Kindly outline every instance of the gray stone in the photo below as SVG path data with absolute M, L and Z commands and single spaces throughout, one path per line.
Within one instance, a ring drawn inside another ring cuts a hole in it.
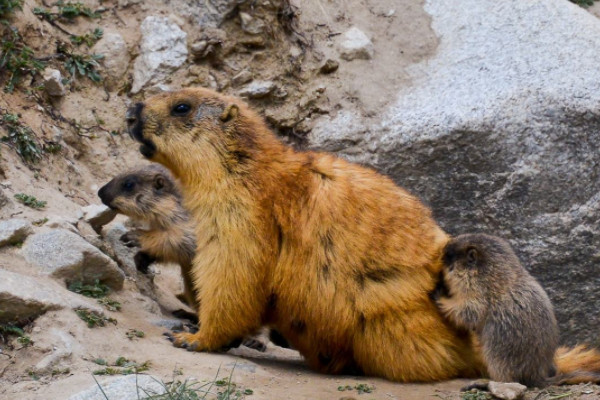
M 51 68 L 47 68 L 43 71 L 42 78 L 44 82 L 44 86 L 46 93 L 50 96 L 57 97 L 61 97 L 65 95 L 66 91 L 64 86 L 62 82 L 62 77 L 60 71 Z
M 5 194 L 3 189 L 1 187 L 0 190 L 0 209 L 10 206 L 12 203 L 12 202 L 9 197 Z
M 71 282 L 76 281 L 81 281 L 90 283 L 99 280 L 114 289 L 119 290 L 123 285 L 124 275 L 115 262 L 81 237 L 67 230 L 56 229 L 48 232 L 36 234 L 28 238 L 22 250 L 27 261 L 36 266 L 45 274 Z
M 135 5 L 141 3 L 142 3 L 143 0 L 118 0 L 118 6 L 121 8 L 130 7 L 128 6 Z
M 254 81 L 240 90 L 239 93 L 240 96 L 245 96 L 249 98 L 260 98 L 265 97 L 272 93 L 276 88 L 274 81 Z
M 131 400 L 136 400 L 146 398 L 150 396 L 163 394 L 166 390 L 160 379 L 149 375 L 138 374 L 104 380 L 99 380 L 100 389 L 97 384 L 91 385 L 89 389 L 73 395 L 68 398 L 70 400 L 104 400 L 108 399 Z
M 234 86 L 238 86 L 249 82 L 252 81 L 253 77 L 252 73 L 249 70 L 245 69 L 240 72 L 234 76 L 233 76 L 231 81 Z
M 116 211 L 104 205 L 97 204 L 93 204 L 88 206 L 82 207 L 83 215 L 83 219 L 92 226 L 92 228 L 99 234 L 103 226 L 109 223 L 116 217 L 117 213 Z
M 105 31 L 101 40 L 96 43 L 92 49 L 92 52 L 96 54 L 101 54 L 105 56 L 101 61 L 105 69 L 106 75 L 112 83 L 115 83 L 124 75 L 128 68 L 130 61 L 129 51 L 123 38 L 119 33 L 115 32 Z
M 64 308 L 87 308 L 95 311 L 102 312 L 101 308 L 96 305 L 89 302 L 83 297 L 67 291 L 65 287 L 52 280 L 36 278 L 0 269 L 0 322 L 6 322 L 34 318 L 50 310 L 56 310 Z
M 58 366 L 64 361 L 69 359 L 73 352 L 74 340 L 72 336 L 65 332 L 52 327 L 49 332 L 46 333 L 53 341 L 52 351 L 46 355 L 33 367 L 33 371 L 38 375 L 51 374 L 53 370 L 59 369 Z
M 55 229 L 61 229 L 68 230 L 74 233 L 78 233 L 76 226 L 77 220 L 69 219 L 62 216 L 52 215 L 47 217 L 48 219 L 44 225 L 44 227 Z
M 175 319 L 162 319 L 154 321 L 151 323 L 156 326 L 163 327 L 169 330 L 183 330 L 183 323 L 181 320 Z
M 106 228 L 103 236 L 108 246 L 109 252 L 121 267 L 127 276 L 134 277 L 137 275 L 137 270 L 133 259 L 135 255 L 140 249 L 136 247 L 128 247 L 121 241 L 121 237 L 129 231 L 123 224 L 117 222 L 112 224 Z
M 187 34 L 180 29 L 178 25 L 163 17 L 149 16 L 142 22 L 141 29 L 141 35 L 140 54 L 136 59 L 134 64 L 133 81 L 131 92 L 135 94 L 148 84 L 154 84 L 159 83 L 179 67 L 186 61 L 188 53 L 187 46 Z
M 7 220 L 0 220 L 0 247 L 21 242 L 28 236 L 33 233 L 33 229 L 31 224 L 29 221 L 22 219 L 11 219 Z
M 488 384 L 488 388 L 491 394 L 498 398 L 504 400 L 517 400 L 522 398 L 524 394 L 528 387 L 518 383 L 509 383 L 490 381 Z
M 600 167 L 600 82 L 597 78 L 600 47 L 600 20 L 574 5 L 560 0 L 505 1 L 483 0 L 465 0 L 459 3 L 449 0 L 426 0 L 425 8 L 432 18 L 432 26 L 439 39 L 439 46 L 434 56 L 410 68 L 411 84 L 399 91 L 389 107 L 372 119 L 360 117 L 361 109 L 347 109 L 335 116 L 326 116 L 319 121 L 309 138 L 311 148 L 337 151 L 340 156 L 375 167 L 418 196 L 433 209 L 434 216 L 448 233 L 486 232 L 503 236 L 511 242 L 524 265 L 546 288 L 555 306 L 563 342 L 571 344 L 596 339 L 600 326 Z
M 242 30 L 248 33 L 253 34 L 259 34 L 263 32 L 265 27 L 265 23 L 261 19 L 253 17 L 249 14 L 244 12 L 240 12 L 239 14 Z
M 357 27 L 352 27 L 341 36 L 341 39 L 338 45 L 339 54 L 342 59 L 349 61 L 356 59 L 369 59 L 373 58 L 374 48 L 373 44 L 367 35 Z
M 93 246 L 103 251 L 104 247 L 104 244 L 100 236 L 92 226 L 88 223 L 82 220 L 77 222 L 77 227 L 76 232 L 89 243 Z

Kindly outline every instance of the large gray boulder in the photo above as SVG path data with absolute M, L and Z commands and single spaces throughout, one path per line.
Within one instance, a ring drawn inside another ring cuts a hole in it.
M 143 21 L 141 27 L 141 34 L 140 53 L 134 62 L 133 81 L 131 92 L 135 94 L 148 84 L 156 84 L 161 82 L 171 73 L 181 66 L 186 61 L 188 53 L 187 46 L 187 34 L 181 30 L 179 26 L 167 18 L 154 16 L 148 16 Z
M 113 260 L 78 235 L 66 230 L 56 229 L 51 231 L 33 235 L 26 242 L 22 250 L 26 260 L 39 268 L 42 273 L 58 278 L 63 279 L 68 282 L 80 281 L 91 283 L 98 280 L 112 288 L 118 290 L 122 288 L 125 275 Z
M 73 395 L 69 397 L 69 400 L 104 400 L 108 399 L 131 400 L 136 400 L 158 395 L 165 393 L 166 391 L 165 387 L 161 380 L 152 376 L 139 374 L 141 375 L 132 375 L 116 378 L 112 378 L 109 380 L 102 380 L 98 383 L 92 385 L 89 389 Z
M 598 55 L 600 51 L 600 20 L 567 1 L 559 0 L 425 0 L 425 10 L 431 15 L 433 28 L 439 39 L 438 49 L 432 58 L 411 67 L 412 84 L 398 93 L 391 107 L 370 120 L 361 119 L 359 110 L 346 110 L 320 121 L 309 137 L 310 147 L 334 151 L 349 159 L 373 166 L 416 194 L 431 206 L 438 221 L 449 233 L 486 232 L 500 235 L 510 240 L 526 267 L 542 282 L 554 303 L 564 342 L 596 341 L 600 330 L 600 82 L 598 78 Z
M 86 308 L 102 313 L 102 309 L 95 304 L 88 301 L 83 297 L 73 293 L 69 292 L 66 288 L 51 280 L 32 277 L 0 269 L 0 322 L 11 322 L 19 320 L 24 320 L 37 317 L 47 311 L 65 308 Z
M 31 223 L 23 219 L 16 219 L 0 220 L 0 247 L 21 242 L 28 236 L 33 233 L 33 229 Z

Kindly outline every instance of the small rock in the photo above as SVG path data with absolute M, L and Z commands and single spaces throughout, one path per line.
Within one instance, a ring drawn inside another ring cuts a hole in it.
M 133 258 L 139 249 L 134 247 L 128 247 L 121 241 L 121 237 L 129 231 L 122 223 L 115 222 L 109 226 L 103 231 L 103 236 L 108 246 L 111 255 L 121 267 L 127 276 L 135 277 L 137 274 L 137 270 Z
M 352 27 L 342 35 L 341 41 L 339 44 L 339 52 L 342 59 L 349 61 L 356 59 L 371 59 L 374 52 L 374 48 L 373 44 L 363 31 L 362 31 L 356 27 Z
M 101 54 L 105 56 L 101 61 L 106 71 L 106 75 L 114 86 L 128 69 L 130 61 L 129 51 L 122 35 L 116 32 L 104 32 L 102 39 L 96 43 L 92 49 L 92 52 L 96 54 Z
M 10 219 L 6 220 L 0 221 L 0 247 L 21 242 L 28 236 L 33 233 L 32 224 L 26 220 L 22 219 Z
M 146 95 L 148 96 L 152 96 L 158 94 L 172 91 L 172 89 L 170 86 L 163 83 L 159 83 L 148 87 L 145 91 Z
M 12 204 L 12 202 L 9 197 L 5 194 L 2 188 L 0 188 L 0 209 L 11 204 Z
M 521 384 L 517 383 L 509 383 L 490 381 L 488 384 L 488 388 L 491 394 L 496 397 L 503 400 L 516 400 L 521 399 L 523 395 L 527 389 L 527 387 Z
M 70 220 L 61 216 L 51 215 L 43 226 L 54 229 L 64 229 L 70 231 L 74 233 L 78 233 L 76 226 L 77 220 Z
M 121 8 L 129 7 L 129 6 L 141 3 L 144 0 L 118 0 L 118 6 Z
M 33 371 L 37 374 L 50 374 L 62 361 L 71 357 L 73 350 L 74 341 L 72 336 L 65 332 L 52 327 L 52 329 L 48 333 L 56 344 L 51 352 L 47 355 L 34 366 Z
M 193 43 L 190 49 L 192 54 L 195 58 L 201 58 L 205 56 L 205 52 L 208 46 L 208 41 L 206 40 L 201 40 L 194 43 Z
M 102 309 L 95 304 L 88 301 L 83 297 L 70 292 L 68 290 L 52 280 L 36 278 L 0 269 L 0 321 L 5 322 L 34 318 L 50 310 L 56 310 L 64 308 L 87 308 L 95 311 L 102 312 Z
M 50 68 L 46 68 L 43 73 L 44 86 L 46 93 L 50 96 L 57 97 L 61 97 L 65 95 L 66 91 L 64 86 L 62 82 L 62 77 L 60 71 Z
M 22 250 L 26 260 L 40 269 L 43 273 L 58 278 L 64 279 L 69 282 L 78 281 L 89 283 L 99 280 L 114 289 L 119 290 L 123 285 L 124 275 L 115 262 L 81 237 L 67 230 L 58 229 L 47 232 L 36 234 L 28 238 Z
M 239 43 L 247 47 L 252 48 L 264 48 L 266 44 L 265 39 L 260 35 L 253 35 L 255 36 L 245 37 L 239 40 Z
M 150 396 L 164 394 L 166 390 L 160 379 L 149 375 L 136 374 L 103 381 L 93 385 L 89 389 L 71 396 L 67 400 L 104 400 L 108 399 L 131 400 L 136 400 Z
M 77 222 L 77 228 L 75 233 L 77 233 L 93 246 L 99 249 L 103 249 L 104 244 L 101 238 L 94 228 L 88 223 L 82 220 Z
M 104 205 L 95 204 L 83 207 L 82 206 L 83 215 L 83 219 L 90 224 L 97 233 L 101 233 L 100 232 L 103 226 L 109 223 L 116 217 L 117 213 L 115 210 L 111 209 Z
M 276 87 L 274 81 L 254 81 L 242 89 L 241 89 L 239 93 L 241 96 L 245 96 L 251 98 L 262 98 L 267 96 L 273 92 Z
M 162 319 L 154 321 L 151 323 L 156 326 L 165 328 L 168 330 L 183 330 L 183 323 L 181 320 L 175 319 Z
M 234 76 L 233 77 L 231 81 L 234 86 L 237 86 L 242 85 L 251 81 L 252 81 L 253 77 L 252 73 L 249 70 L 245 69 Z
M 176 24 L 172 22 L 167 18 L 154 16 L 148 16 L 143 22 L 141 26 L 141 31 L 142 37 L 140 47 L 140 54 L 136 59 L 134 64 L 133 81 L 131 93 L 136 94 L 145 86 L 149 83 L 158 83 L 162 81 L 185 62 L 188 56 L 187 43 L 187 34 Z
M 242 30 L 248 33 L 253 34 L 259 34 L 263 32 L 265 27 L 265 23 L 261 19 L 255 18 L 249 14 L 244 12 L 240 12 L 239 14 Z
M 338 70 L 339 64 L 338 62 L 332 59 L 327 59 L 325 63 L 320 67 L 320 72 L 324 74 L 329 74 L 334 72 Z

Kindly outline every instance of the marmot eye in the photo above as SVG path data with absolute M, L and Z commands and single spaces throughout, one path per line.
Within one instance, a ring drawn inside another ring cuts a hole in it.
M 131 191 L 135 186 L 135 183 L 131 181 L 125 181 L 127 182 L 123 183 L 122 188 L 127 191 Z
M 185 115 L 191 110 L 191 106 L 188 104 L 184 103 L 180 103 L 180 104 L 175 105 L 172 110 L 172 114 L 177 116 L 181 116 Z

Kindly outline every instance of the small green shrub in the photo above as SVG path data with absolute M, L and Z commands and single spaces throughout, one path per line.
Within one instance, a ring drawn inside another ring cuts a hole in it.
M 130 361 L 124 357 L 119 357 L 112 365 L 108 365 L 105 360 L 100 359 L 105 363 L 99 365 L 104 365 L 107 367 L 97 370 L 93 371 L 93 375 L 129 375 L 144 372 L 150 369 L 150 363 L 151 362 L 147 361 L 141 364 L 134 361 Z
M 94 284 L 85 284 L 81 281 L 77 281 L 73 282 L 68 285 L 68 290 L 82 295 L 87 297 L 96 298 L 101 298 L 106 296 L 110 292 L 110 288 L 106 285 L 99 282 L 99 280 L 95 280 Z
M 597 0 L 569 0 L 572 2 L 582 7 L 586 8 L 593 5 L 595 1 L 599 1 Z
M 107 317 L 102 313 L 98 313 L 98 312 L 86 309 L 74 309 L 79 318 L 86 322 L 89 328 L 93 328 L 98 326 L 103 327 L 108 323 L 117 324 L 117 320 L 113 318 Z
M 113 300 L 105 297 L 103 298 L 98 299 L 98 303 L 105 307 L 108 311 L 120 311 L 122 307 L 121 303 L 115 300 Z
M 23 346 L 28 346 L 32 344 L 32 341 L 30 337 L 26 335 L 23 329 L 13 324 L 0 324 L 0 337 L 4 340 L 6 340 L 6 336 L 17 336 L 17 342 Z
M 92 32 L 81 35 L 73 35 L 70 39 L 72 43 L 76 45 L 80 45 L 86 43 L 87 47 L 91 47 L 98 41 L 102 38 L 103 34 L 103 30 L 99 28 L 95 28 Z
M 141 338 L 145 337 L 145 333 L 142 331 L 135 329 L 129 329 L 126 333 L 127 338 L 131 340 L 132 340 L 136 338 Z
M 23 0 L 0 0 L 0 20 L 7 18 L 16 10 L 21 10 L 22 8 Z
M 56 12 L 43 8 L 37 7 L 33 9 L 33 13 L 41 18 L 46 20 L 49 22 L 53 22 L 57 20 L 66 20 L 71 21 L 80 16 L 91 18 L 99 18 L 100 14 L 90 9 L 80 2 L 65 2 L 60 0 L 54 4 L 57 8 Z
M 42 158 L 42 152 L 34 132 L 27 126 L 21 123 L 17 114 L 4 113 L 1 118 L 0 122 L 5 128 L 8 134 L 0 139 L 16 150 L 17 154 L 26 162 L 34 163 L 38 161 Z
M 22 193 L 19 193 L 14 195 L 15 199 L 26 206 L 35 209 L 41 209 L 45 207 L 47 203 L 46 201 L 42 201 L 33 196 Z
M 33 50 L 24 44 L 21 36 L 15 27 L 3 27 L 6 29 L 0 29 L 2 35 L 2 39 L 0 43 L 0 79 L 7 82 L 4 85 L 4 91 L 9 93 L 13 92 L 15 88 L 26 75 L 34 76 L 44 69 L 44 63 L 35 59 L 33 55 Z
M 102 78 L 98 71 L 100 67 L 98 61 L 104 58 L 104 55 L 93 54 L 91 55 L 85 54 L 65 53 L 66 59 L 63 65 L 74 79 L 78 74 L 82 77 L 86 77 L 96 83 L 101 82 Z

